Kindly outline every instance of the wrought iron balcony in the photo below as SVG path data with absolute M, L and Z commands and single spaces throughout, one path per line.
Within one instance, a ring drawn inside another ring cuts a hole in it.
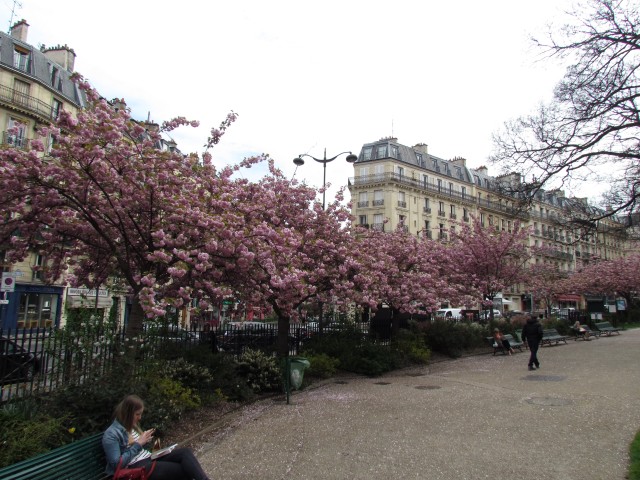
M 367 201 L 359 201 L 357 204 L 357 206 L 361 208 L 363 207 L 367 207 L 369 206 L 369 202 Z
M 429 207 L 423 207 L 423 212 L 429 214 L 431 214 L 431 208 Z
M 4 85 L 0 85 L 0 101 L 9 105 L 37 115 L 42 118 L 48 120 L 53 120 L 55 117 L 55 112 L 53 106 L 37 98 Z

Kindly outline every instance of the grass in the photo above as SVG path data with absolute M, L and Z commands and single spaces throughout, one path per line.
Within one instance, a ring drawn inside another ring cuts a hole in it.
M 630 463 L 628 477 L 626 477 L 630 480 L 640 480 L 640 431 L 639 431 L 632 442 L 630 448 Z

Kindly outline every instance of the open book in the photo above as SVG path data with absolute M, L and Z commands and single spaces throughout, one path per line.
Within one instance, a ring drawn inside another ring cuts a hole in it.
M 151 459 L 156 459 L 165 455 L 171 452 L 178 444 L 173 444 L 173 445 L 166 447 L 156 451 L 152 452 L 151 457 Z

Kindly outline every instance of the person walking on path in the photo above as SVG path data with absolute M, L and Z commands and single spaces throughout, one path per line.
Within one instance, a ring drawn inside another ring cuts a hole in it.
M 524 326 L 521 334 L 522 340 L 528 347 L 530 351 L 530 356 L 528 364 L 528 370 L 534 370 L 541 367 L 537 357 L 537 352 L 543 336 L 543 329 L 541 324 L 536 317 L 530 316 Z

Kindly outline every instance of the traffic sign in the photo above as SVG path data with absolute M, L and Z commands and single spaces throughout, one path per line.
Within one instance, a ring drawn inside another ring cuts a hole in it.
M 12 272 L 3 272 L 2 275 L 2 279 L 0 291 L 5 292 L 14 292 L 15 288 L 15 280 Z

